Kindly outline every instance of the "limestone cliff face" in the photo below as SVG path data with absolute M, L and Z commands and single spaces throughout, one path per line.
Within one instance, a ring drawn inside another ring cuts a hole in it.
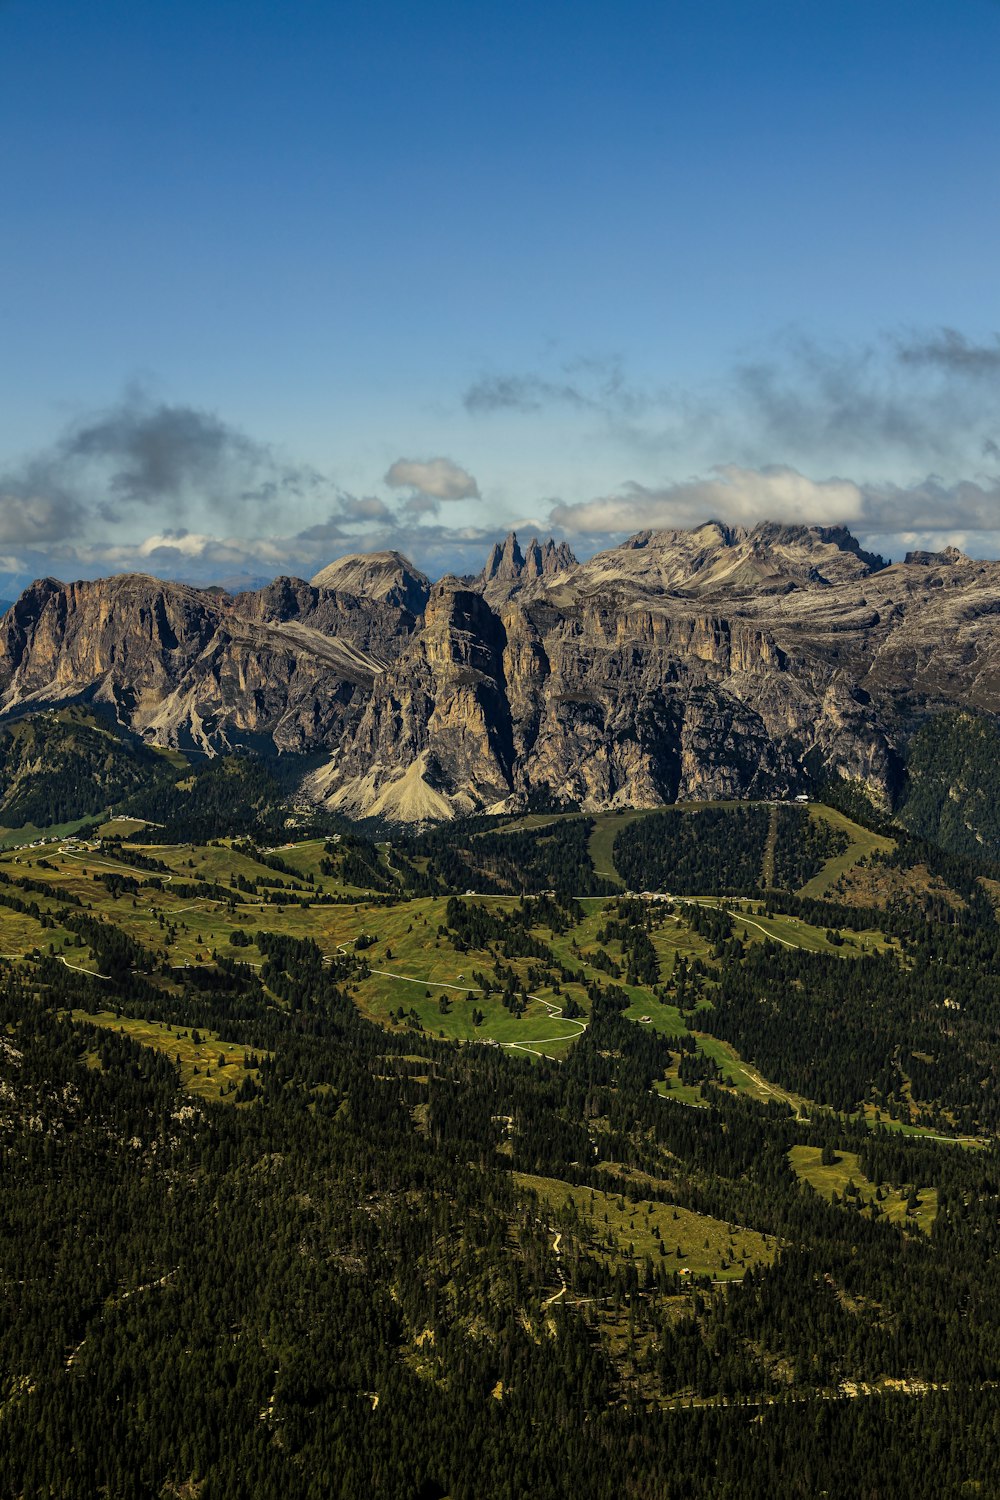
M 477 616 L 465 610 L 461 631 L 441 634 L 438 602 L 429 605 L 426 626 L 437 643 L 433 649 L 417 635 L 409 652 L 378 685 L 355 748 L 346 750 L 324 784 L 342 804 L 398 816 L 442 816 L 498 803 L 508 786 L 510 806 L 539 790 L 593 808 L 697 798 L 783 794 L 806 787 L 811 775 L 836 772 L 865 783 L 874 797 L 889 802 L 897 785 L 908 722 L 968 695 L 984 707 L 1000 696 L 1000 674 L 987 640 L 1000 641 L 1000 567 L 941 557 L 891 569 L 841 529 L 766 525 L 747 530 L 710 523 L 692 532 L 643 534 L 589 562 L 529 573 L 515 536 L 496 548 L 475 585 L 492 608 Z M 489 698 L 457 703 L 446 662 L 469 659 L 469 635 L 478 632 L 488 657 Z
M 506 696 L 504 672 L 505 633 L 501 622 L 480 594 L 446 583 L 435 587 L 428 602 L 422 628 L 391 669 L 378 680 L 348 748 L 335 761 L 335 772 L 322 775 L 314 785 L 318 793 L 327 792 L 333 806 L 360 814 L 387 815 L 407 819 L 452 815 L 501 801 L 512 792 L 514 753 L 510 706 Z
M 785 669 L 784 657 L 766 631 L 702 613 L 671 615 L 647 605 L 629 610 L 620 598 L 596 596 L 555 611 L 543 600 L 509 604 L 503 616 L 506 635 L 505 674 L 517 748 L 516 789 L 524 794 L 542 788 L 587 806 L 653 805 L 682 796 L 746 795 L 754 788 L 791 786 L 797 775 L 792 758 L 775 745 L 754 707 L 729 688 L 742 679 L 777 678 Z
M 330 759 L 311 781 L 312 795 L 355 813 L 418 821 L 522 802 L 539 791 L 592 808 L 789 792 L 832 770 L 864 783 L 874 797 L 891 802 L 908 738 L 930 713 L 956 705 L 1000 715 L 1000 563 L 974 562 L 951 548 L 887 566 L 841 529 L 764 525 L 747 530 L 709 523 L 690 532 L 644 533 L 581 564 L 552 542 L 521 549 L 511 535 L 471 586 L 450 578 L 433 587 L 393 553 L 341 560 L 310 583 L 287 578 L 239 597 L 133 576 L 67 586 L 47 578 L 26 591 L 0 623 L 0 717 L 74 699 L 106 702 L 124 724 L 155 742 L 219 751 L 241 743 L 271 750 L 326 749 Z
M 296 635 L 304 641 L 308 638 L 320 650 L 324 641 L 335 640 L 346 655 L 352 647 L 364 660 L 358 664 L 363 677 L 370 676 L 369 663 L 384 669 L 398 655 L 402 643 L 416 628 L 417 615 L 407 607 L 386 599 L 367 598 L 305 583 L 291 577 L 282 577 L 257 592 L 240 595 L 233 602 L 233 614 L 249 626 L 278 627 L 287 635 Z M 427 600 L 421 596 L 418 601 L 421 612 Z
M 0 623 L 0 714 L 55 702 L 85 700 L 109 705 L 122 724 L 154 742 L 215 752 L 240 744 L 288 750 L 311 747 L 339 733 L 368 695 L 374 680 L 396 654 L 416 622 L 410 613 L 385 604 L 362 606 L 359 601 L 284 579 L 262 591 L 234 599 L 220 592 L 164 583 L 139 574 L 67 585 L 45 578 L 26 591 Z

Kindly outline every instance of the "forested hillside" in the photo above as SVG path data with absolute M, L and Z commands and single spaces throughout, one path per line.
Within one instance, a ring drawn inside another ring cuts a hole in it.
M 907 793 L 899 814 L 901 822 L 914 833 L 954 853 L 1000 862 L 1000 736 L 993 720 L 964 713 L 938 715 L 922 727 L 912 740 L 907 762 Z
M 297 799 L 303 763 L 163 758 L 73 718 L 57 721 L 123 779 L 112 819 L 0 849 L 0 1493 L 11 1500 L 370 1496 L 473 1500 L 756 1497 L 990 1495 L 1000 1460 L 994 1409 L 1000 1371 L 997 867 L 883 822 L 876 830 L 822 804 L 730 803 L 587 815 L 546 806 L 408 834 L 317 813 Z
M 127 741 L 93 717 L 77 710 L 62 710 L 0 726 L 0 821 L 10 829 L 28 825 L 43 828 L 103 812 L 120 800 L 169 778 L 173 767 L 163 757 L 141 744 Z
M 109 1018 L 107 985 L 43 957 L 26 985 L 13 967 L 3 971 L 2 1138 L 5 1185 L 0 1275 L 6 1288 L 0 1343 L 6 1372 L 0 1454 L 5 1494 L 143 1499 L 150 1494 L 488 1496 L 761 1496 L 802 1493 L 938 1495 L 991 1484 L 1000 1456 L 991 1413 L 1000 1364 L 995 1267 L 1000 1186 L 992 1154 L 871 1133 L 865 1123 L 822 1113 L 811 1121 L 706 1082 L 704 1106 L 687 1109 L 655 1094 L 677 1054 L 669 1038 L 625 1020 L 612 986 L 596 989 L 588 1027 L 560 1066 L 488 1049 L 394 1035 L 360 1017 L 349 995 L 365 955 L 325 963 L 311 942 L 258 934 L 266 969 L 191 970 L 180 988 L 123 968 Z M 475 925 L 459 902 L 447 914 L 469 945 L 513 943 L 517 930 Z M 829 1175 L 850 1159 L 853 1184 L 842 1192 L 804 1185 L 821 1158 Z M 523 930 L 572 934 L 579 917 L 542 908 Z M 163 1049 L 136 1041 L 154 1011 L 169 1036 Z M 201 1055 L 184 1089 L 176 1056 Z
M 707 807 L 692 811 L 682 808 L 667 810 L 627 824 L 614 840 L 615 865 L 630 887 L 672 890 L 680 894 L 745 894 L 759 888 L 769 817 L 767 807 L 757 806 Z

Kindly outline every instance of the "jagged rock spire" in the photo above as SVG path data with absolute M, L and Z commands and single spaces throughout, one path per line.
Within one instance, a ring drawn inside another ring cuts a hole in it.
M 502 545 L 498 543 L 494 545 L 484 571 L 484 581 L 488 582 L 496 578 L 506 581 L 511 581 L 520 577 L 523 571 L 525 560 L 518 543 L 516 533 L 511 531 L 506 537 Z
M 523 554 L 516 533 L 511 530 L 502 544 L 495 543 L 479 580 L 484 586 L 496 581 L 503 583 L 515 583 L 525 579 L 538 578 L 575 565 L 577 560 L 565 541 L 557 544 L 551 536 L 543 545 L 536 536 L 532 538 Z

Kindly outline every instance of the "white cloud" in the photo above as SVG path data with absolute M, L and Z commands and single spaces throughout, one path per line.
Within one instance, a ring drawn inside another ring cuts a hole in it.
M 686 480 L 655 489 L 629 482 L 620 493 L 573 504 L 557 504 L 550 514 L 550 523 L 574 534 L 600 534 L 692 526 L 711 518 L 737 524 L 748 524 L 764 519 L 814 524 L 853 523 L 864 515 L 864 495 L 854 482 L 838 478 L 815 481 L 788 467 L 749 469 L 731 465 L 715 468 L 707 477 Z
M 469 525 L 449 527 L 429 523 L 420 508 L 414 516 L 389 514 L 388 524 L 375 516 L 370 524 L 346 533 L 334 521 L 285 536 L 232 537 L 196 532 L 163 530 L 133 541 L 64 542 L 40 552 L 28 552 L 24 558 L 0 559 L 0 571 L 12 576 L 10 586 L 22 587 L 28 577 L 52 573 L 62 578 L 97 577 L 113 573 L 141 572 L 200 584 L 233 579 L 263 580 L 285 574 L 306 579 L 339 555 L 395 548 L 432 573 L 478 571 L 496 531 Z M 415 494 L 415 501 L 434 507 L 438 502 Z
M 135 550 L 138 556 L 145 557 L 161 550 L 170 550 L 186 557 L 201 556 L 216 540 L 208 535 L 181 531 L 155 534 L 148 537 L 138 544 Z
M 481 498 L 477 482 L 469 472 L 445 457 L 437 457 L 425 461 L 400 458 L 392 464 L 385 476 L 385 483 L 393 488 L 409 488 L 436 499 L 446 501 L 456 501 Z

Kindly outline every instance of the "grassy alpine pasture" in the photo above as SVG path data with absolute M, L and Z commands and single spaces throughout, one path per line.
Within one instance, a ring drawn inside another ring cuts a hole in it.
M 844 932 L 842 944 L 831 944 L 824 929 L 815 926 L 798 917 L 782 913 L 768 913 L 755 902 L 737 898 L 697 897 L 676 898 L 676 905 L 697 904 L 724 908 L 733 917 L 736 933 L 750 943 L 772 941 L 786 947 L 841 957 L 849 959 L 893 947 L 893 941 L 877 929 Z
M 70 893 L 95 913 L 107 917 L 173 969 L 210 962 L 214 953 L 230 954 L 258 968 L 264 962 L 255 945 L 234 947 L 233 934 L 250 936 L 260 928 L 316 941 L 326 955 L 355 951 L 360 938 L 366 967 L 353 988 L 360 1011 L 391 1030 L 407 1029 L 446 1040 L 493 1042 L 533 1055 L 564 1056 L 583 1030 L 591 1007 L 583 985 L 530 982 L 528 960 L 509 960 L 528 999 L 520 1017 L 504 1007 L 498 994 L 483 995 L 471 975 L 491 969 L 489 952 L 458 952 L 444 932 L 447 898 L 422 897 L 392 905 L 363 900 L 339 904 L 308 904 L 315 895 L 360 894 L 321 874 L 324 842 L 313 839 L 267 849 L 300 877 L 268 868 L 243 847 L 223 839 L 201 846 L 141 844 L 137 851 L 167 868 L 147 873 L 116 856 L 115 846 L 69 838 L 37 850 L 18 850 L 0 859 L 0 868 Z M 596 942 L 614 898 L 597 897 L 581 901 L 582 920 L 567 932 L 536 931 L 556 960 L 591 983 L 608 981 L 608 974 L 594 962 L 602 945 Z M 92 956 L 77 936 L 57 927 L 47 929 L 32 918 L 0 907 L 0 951 L 10 957 L 50 948 L 75 968 L 98 973 Z M 710 946 L 675 912 L 653 927 L 661 980 L 668 983 L 678 961 L 708 960 Z M 832 951 L 823 932 L 793 918 L 748 915 L 738 928 L 752 942 L 768 938 L 810 951 Z M 757 1098 L 786 1097 L 726 1045 L 699 1033 L 697 1049 L 718 1061 L 724 1084 Z M 682 1037 L 688 1028 L 678 1008 L 621 979 L 614 980 L 628 995 L 627 1018 L 670 1037 Z M 114 894 L 99 877 L 116 875 L 144 886 L 149 877 L 161 881 L 161 888 Z M 203 881 L 232 891 L 232 900 L 190 895 L 182 890 Z M 672 1097 L 699 1103 L 702 1091 L 673 1077 Z M 866 933 L 836 951 L 848 958 L 879 939 Z M 492 910 L 509 912 L 517 902 L 474 897 Z M 237 891 L 231 883 L 239 879 L 258 883 L 256 898 Z M 612 838 L 624 818 L 605 814 L 602 824 Z M 55 915 L 60 902 L 35 896 L 41 909 Z M 576 1020 L 560 1014 L 569 997 L 580 1009 Z M 108 825 L 109 835 L 132 831 L 133 822 Z M 612 940 L 606 949 L 621 959 L 620 947 Z
M 156 825 L 150 824 L 144 819 L 113 815 L 94 829 L 95 836 L 102 839 L 126 838 L 144 828 L 155 829 Z
M 532 934 L 550 955 L 548 963 L 515 955 L 504 959 L 505 972 L 514 975 L 522 1012 L 504 1006 L 498 984 L 485 994 L 473 975 L 491 975 L 496 956 L 487 950 L 459 951 L 446 927 L 448 897 L 419 897 L 390 902 L 346 886 L 320 868 L 328 846 L 320 839 L 293 841 L 256 853 L 247 843 L 220 838 L 203 845 L 157 844 L 151 825 L 148 840 L 119 852 L 117 843 L 68 837 L 40 848 L 0 852 L 0 873 L 40 886 L 26 898 L 39 906 L 38 918 L 0 906 L 0 954 L 10 959 L 50 950 L 72 968 L 99 974 L 98 964 L 82 938 L 60 924 L 66 892 L 90 915 L 109 920 L 149 951 L 153 965 L 166 971 L 211 963 L 214 955 L 227 955 L 259 969 L 264 961 L 252 938 L 261 929 L 315 942 L 329 959 L 348 952 L 360 960 L 349 989 L 361 1013 L 389 1030 L 450 1041 L 499 1044 L 530 1056 L 564 1057 L 585 1030 L 591 1011 L 588 985 L 612 985 L 624 994 L 626 1018 L 669 1039 L 692 1038 L 697 1052 L 717 1065 L 716 1084 L 762 1102 L 781 1099 L 800 1115 L 807 1103 L 755 1066 L 753 1058 L 698 1029 L 692 1017 L 711 1006 L 712 979 L 683 1007 L 674 1003 L 671 988 L 679 965 L 714 974 L 712 945 L 685 919 L 685 904 L 724 906 L 733 919 L 735 936 L 752 945 L 765 942 L 849 961 L 890 943 L 880 932 L 845 932 L 843 944 L 831 946 L 825 931 L 793 916 L 765 914 L 756 901 L 701 897 L 654 909 L 649 935 L 657 958 L 658 984 L 628 984 L 626 956 L 619 941 L 601 933 L 616 910 L 617 897 L 585 897 L 576 904 L 577 919 L 563 932 L 537 927 Z M 706 1100 L 699 1083 L 681 1082 L 677 1054 L 658 1083 L 672 1101 L 698 1105 Z M 508 917 L 519 909 L 519 897 L 467 897 L 471 904 Z M 645 814 L 601 814 L 594 831 L 609 841 L 627 820 Z M 149 872 L 129 863 L 129 849 L 157 865 Z M 133 831 L 137 824 L 108 824 L 109 837 Z M 381 845 L 377 857 L 390 870 L 392 848 Z M 582 983 L 558 977 L 557 967 L 582 978 Z M 532 816 L 535 827 L 552 821 L 552 814 Z M 275 870 L 264 861 L 273 857 L 287 868 Z M 576 1015 L 562 1014 L 569 1000 Z
M 873 854 L 889 854 L 896 846 L 894 839 L 873 832 L 856 823 L 838 810 L 823 804 L 810 804 L 809 815 L 812 820 L 822 822 L 847 835 L 851 842 L 844 851 L 828 860 L 822 869 L 805 884 L 798 893 L 803 897 L 822 898 L 843 874 L 864 858 Z
M 43 839 L 47 841 L 74 836 L 82 829 L 94 827 L 97 819 L 93 815 L 40 829 L 31 823 L 14 828 L 0 828 L 0 850 L 18 848 Z
M 745 1061 L 731 1044 L 703 1032 L 690 1031 L 698 1053 L 714 1062 L 719 1070 L 717 1086 L 749 1097 L 760 1103 L 779 1102 L 787 1104 L 794 1114 L 801 1119 L 805 1115 L 808 1102 L 766 1079 L 752 1064 Z M 673 1058 L 664 1078 L 656 1083 L 657 1091 L 670 1101 L 703 1108 L 709 1102 L 699 1083 L 683 1082 L 680 1076 L 680 1055 Z M 641 1024 L 647 1024 L 667 1037 L 680 1037 L 689 1031 L 676 1008 L 663 1006 L 649 1014 L 648 1018 L 625 1013 Z
M 558 812 L 531 813 L 511 819 L 495 831 L 500 835 L 523 831 L 533 831 L 543 827 L 548 827 L 562 817 L 577 817 L 579 813 L 566 813 Z
M 235 897 L 233 902 L 174 894 L 170 885 L 206 881 L 225 886 L 233 874 L 264 881 L 274 873 L 225 842 L 204 847 L 142 846 L 141 852 L 167 865 L 171 874 L 153 873 L 163 889 L 115 895 L 95 877 L 108 872 L 145 883 L 147 874 L 95 847 L 69 843 L 39 852 L 41 856 L 23 854 L 11 872 L 63 889 L 114 923 L 174 969 L 211 961 L 213 953 L 224 953 L 259 967 L 264 960 L 255 945 L 234 947 L 233 933 L 252 935 L 258 928 L 314 940 L 327 955 L 362 951 L 369 971 L 358 979 L 354 996 L 361 1012 L 392 1029 L 408 1028 L 449 1040 L 498 1042 L 535 1055 L 562 1056 L 583 1029 L 581 1022 L 561 1018 L 560 1011 L 571 993 L 585 1015 L 589 1007 L 584 989 L 572 985 L 560 996 L 548 985 L 530 988 L 527 961 L 515 958 L 509 962 L 531 997 L 520 1018 L 504 1008 L 497 994 L 483 995 L 471 979 L 472 968 L 490 969 L 493 959 L 487 952 L 459 953 L 438 929 L 444 925 L 447 898 L 419 898 L 393 906 L 361 901 L 342 905 L 299 905 L 312 893 L 304 885 L 294 904 Z M 13 958 L 49 946 L 79 969 L 97 973 L 89 951 L 59 926 L 48 931 L 32 918 L 0 907 L 0 951 Z M 60 903 L 42 897 L 39 905 L 55 913 Z M 293 851 L 282 849 L 281 857 L 291 864 Z
M 74 1021 L 102 1029 L 122 1032 L 140 1044 L 167 1055 L 178 1064 L 182 1089 L 196 1098 L 211 1099 L 231 1099 L 246 1074 L 256 1079 L 258 1069 L 246 1067 L 247 1054 L 244 1049 L 221 1039 L 214 1031 L 170 1027 L 167 1023 L 129 1018 L 106 1010 L 95 1014 L 75 1010 L 72 1014 Z
M 725 1081 L 736 1090 L 764 1103 L 776 1100 L 787 1104 L 797 1116 L 801 1116 L 806 1104 L 800 1097 L 769 1082 L 754 1068 L 743 1060 L 735 1049 L 728 1042 L 704 1033 L 695 1032 L 695 1037 L 699 1050 L 717 1064 Z
M 53 940 L 57 952 L 69 946 L 69 935 L 58 929 L 53 930 L 43 926 L 41 922 L 29 915 L 4 908 L 0 914 L 0 957 L 12 960 L 22 958 L 25 954 L 46 950 Z
M 834 1162 L 828 1165 L 823 1164 L 821 1148 L 798 1144 L 789 1150 L 789 1160 L 797 1177 L 829 1201 L 836 1199 L 849 1205 L 862 1206 L 870 1212 L 873 1205 L 892 1222 L 930 1233 L 938 1208 L 937 1189 L 913 1184 L 898 1185 L 873 1183 L 861 1171 L 858 1154 L 845 1150 L 836 1152 Z
M 615 866 L 613 852 L 615 838 L 622 829 L 647 815 L 643 810 L 622 810 L 617 812 L 597 814 L 594 818 L 594 826 L 590 834 L 589 845 L 590 857 L 596 873 L 614 881 L 624 889 L 624 883 Z
M 604 1260 L 631 1260 L 640 1265 L 648 1256 L 654 1263 L 667 1259 L 671 1270 L 726 1281 L 740 1280 L 748 1267 L 773 1261 L 778 1242 L 772 1237 L 675 1205 L 647 1199 L 635 1201 L 616 1193 L 572 1185 L 557 1179 L 515 1172 L 514 1179 L 521 1191 L 535 1195 L 541 1210 L 549 1215 L 553 1233 L 562 1230 L 567 1240 L 574 1237 L 581 1249 Z
M 397 906 L 360 905 L 314 909 L 316 927 L 312 934 L 326 951 L 350 950 L 360 936 L 364 939 L 363 957 L 371 973 L 357 984 L 356 1000 L 363 1013 L 389 1027 L 411 1027 L 448 1040 L 493 1041 L 549 1056 L 562 1056 L 583 1029 L 581 1022 L 562 1018 L 559 1012 L 571 996 L 586 1014 L 589 1008 L 585 991 L 578 985 L 566 985 L 559 995 L 550 985 L 530 986 L 528 975 L 530 961 L 514 958 L 508 961 L 530 998 L 520 1019 L 504 1008 L 497 993 L 485 995 L 473 979 L 473 973 L 492 969 L 493 956 L 484 950 L 459 952 L 443 932 L 447 905 L 446 898 L 418 898 Z
M 870 1101 L 865 1103 L 861 1113 L 865 1121 L 871 1129 L 876 1127 L 889 1133 L 918 1138 L 922 1137 L 932 1141 L 956 1145 L 968 1149 L 982 1149 L 988 1145 L 987 1137 L 980 1135 L 943 1135 L 932 1127 L 909 1120 L 891 1118 Z

